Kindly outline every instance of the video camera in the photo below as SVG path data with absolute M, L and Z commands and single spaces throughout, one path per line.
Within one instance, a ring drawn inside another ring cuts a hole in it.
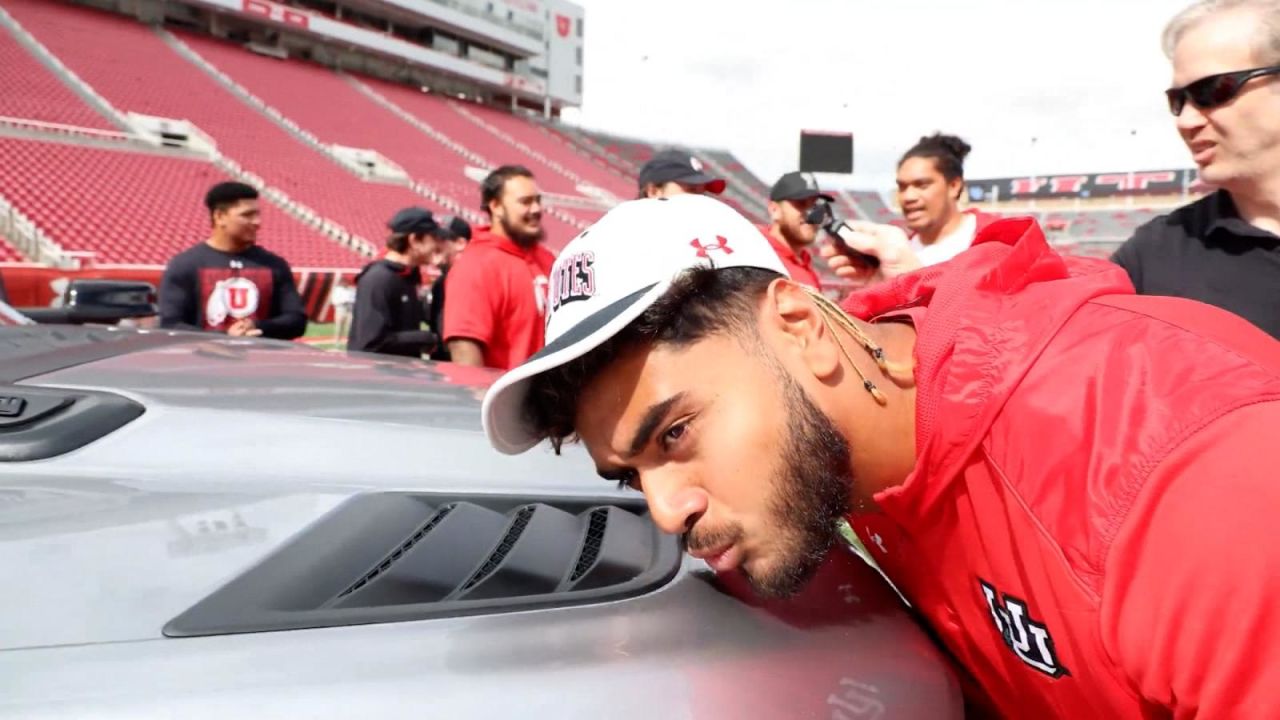
M 838 250 L 842 253 L 874 269 L 879 267 L 880 261 L 878 257 L 855 250 L 848 245 L 845 235 L 855 232 L 844 220 L 837 217 L 830 203 L 823 199 L 818 199 L 808 212 L 805 219 L 806 223 L 820 227 L 830 234 Z

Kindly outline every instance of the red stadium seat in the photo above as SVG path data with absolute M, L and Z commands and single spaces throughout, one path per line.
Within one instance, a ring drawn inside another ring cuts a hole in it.
M 124 17 L 77 6 L 33 0 L 5 0 L 7 10 L 68 66 L 120 110 L 190 120 L 215 139 L 221 152 L 310 208 L 377 244 L 385 234 L 385 222 L 398 208 L 414 204 L 430 205 L 427 199 L 402 186 L 364 182 L 274 123 L 178 54 L 147 26 Z M 347 253 L 347 266 L 359 261 Z

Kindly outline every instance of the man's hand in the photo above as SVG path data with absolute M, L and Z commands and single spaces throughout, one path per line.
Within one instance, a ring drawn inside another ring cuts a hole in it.
M 877 269 L 856 258 L 841 252 L 834 243 L 822 245 L 820 255 L 827 259 L 828 265 L 837 276 L 850 281 L 856 286 L 862 287 L 911 272 L 922 267 L 904 231 L 895 226 L 878 224 L 862 221 L 853 221 L 845 224 L 854 231 L 842 237 L 851 249 L 878 258 L 881 263 Z
M 262 331 L 256 327 L 256 325 L 252 318 L 244 318 L 234 322 L 227 330 L 227 335 L 235 337 L 257 337 L 262 335 Z

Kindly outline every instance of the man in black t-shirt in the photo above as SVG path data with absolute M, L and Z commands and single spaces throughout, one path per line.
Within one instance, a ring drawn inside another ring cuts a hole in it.
M 426 318 L 425 307 L 418 294 L 422 282 L 420 267 L 432 261 L 440 249 L 440 242 L 434 234 L 438 227 L 430 211 L 420 207 L 409 207 L 398 212 L 388 223 L 390 231 L 385 256 L 362 269 L 356 280 L 356 297 L 347 347 L 349 351 L 387 354 L 418 358 L 434 349 L 438 342 L 437 334 L 422 328 Z
M 1179 131 L 1205 182 L 1220 188 L 1216 193 L 1145 224 L 1111 258 L 1125 268 L 1139 293 L 1185 297 L 1215 305 L 1246 319 L 1280 339 L 1280 46 L 1269 28 L 1280 27 L 1276 3 L 1246 2 L 1224 7 L 1200 1 L 1173 19 L 1164 32 L 1164 46 L 1173 63 L 1173 88 L 1165 92 Z
M 207 240 L 173 257 L 165 268 L 159 291 L 160 324 L 162 328 L 211 331 L 239 337 L 260 336 L 281 339 L 295 339 L 306 331 L 307 317 L 289 265 L 283 258 L 256 245 L 257 235 L 261 223 L 257 191 L 251 186 L 237 182 L 224 182 L 213 186 L 206 195 L 205 204 L 211 216 L 212 233 Z

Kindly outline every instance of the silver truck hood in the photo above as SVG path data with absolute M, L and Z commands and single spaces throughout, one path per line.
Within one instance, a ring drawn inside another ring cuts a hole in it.
M 170 347 L 116 357 L 28 380 L 26 384 L 109 391 L 141 401 L 147 412 L 123 428 L 74 452 L 50 460 L 0 465 L 0 565 L 21 591 L 0 593 L 0 650 L 34 646 L 112 642 L 158 637 L 164 623 L 258 561 L 313 521 L 356 493 L 389 490 L 607 497 L 618 492 L 597 477 L 582 448 L 570 447 L 560 458 L 544 448 L 513 458 L 492 451 L 479 428 L 479 399 L 492 373 L 441 365 L 324 353 L 285 343 L 231 343 L 223 341 Z

